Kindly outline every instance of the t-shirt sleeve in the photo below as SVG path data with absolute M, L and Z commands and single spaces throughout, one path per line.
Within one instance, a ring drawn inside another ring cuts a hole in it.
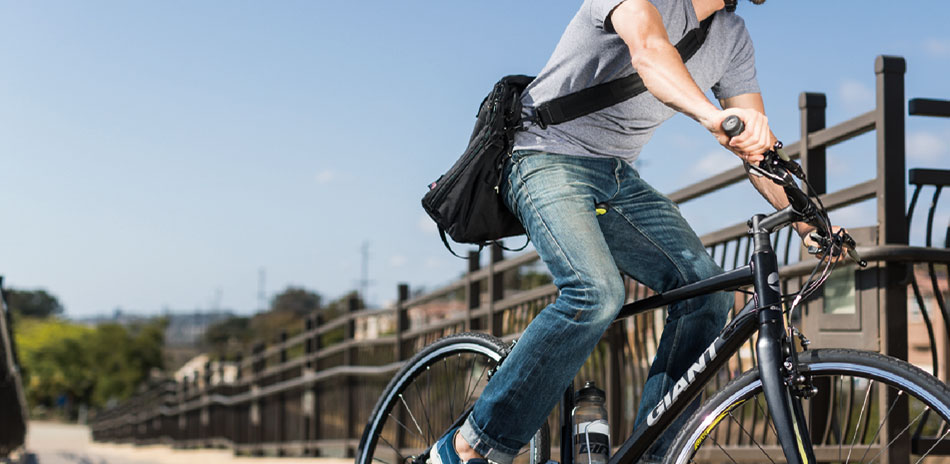
M 596 28 L 608 31 L 613 33 L 613 28 L 606 24 L 611 12 L 625 0 L 590 0 L 590 14 L 592 22 Z
M 721 79 L 712 87 L 712 91 L 716 98 L 721 100 L 749 93 L 761 93 L 756 76 L 754 50 L 753 43 L 744 25 L 738 33 L 731 59 Z
M 623 3 L 624 0 L 590 0 L 590 14 L 593 25 L 597 28 L 610 32 L 614 32 L 613 28 L 607 21 L 611 13 L 619 4 Z M 652 3 L 659 9 L 662 3 L 668 2 L 666 0 L 648 0 Z

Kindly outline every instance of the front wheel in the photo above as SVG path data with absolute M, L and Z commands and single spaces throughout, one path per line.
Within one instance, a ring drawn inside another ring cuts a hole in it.
M 950 388 L 925 372 L 905 362 L 875 353 L 851 350 L 808 350 L 799 355 L 800 370 L 817 390 L 817 395 L 802 401 L 808 428 L 818 462 L 902 462 L 921 463 L 925 458 L 948 459 L 950 452 Z M 744 463 L 751 462 L 779 463 L 786 461 L 768 413 L 758 371 L 752 370 L 736 378 L 708 400 L 690 419 L 686 427 L 679 432 L 665 459 L 665 463 L 720 462 Z
M 426 449 L 451 428 L 460 425 L 481 393 L 491 375 L 503 359 L 508 347 L 499 339 L 482 333 L 462 333 L 443 338 L 426 347 L 407 362 L 391 381 L 378 401 L 364 430 L 357 453 L 356 464 L 406 464 L 424 462 Z M 535 436 L 515 462 L 527 464 L 544 464 L 549 460 L 550 450 L 549 431 L 546 424 Z

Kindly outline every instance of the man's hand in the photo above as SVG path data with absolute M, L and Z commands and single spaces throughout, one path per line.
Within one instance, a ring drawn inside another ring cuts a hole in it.
M 768 118 L 762 113 L 753 109 L 733 107 L 717 113 L 715 118 L 702 121 L 704 126 L 715 136 L 721 145 L 734 153 L 747 163 L 757 164 L 763 160 L 763 154 L 774 146 L 774 139 L 768 125 Z M 722 121 L 733 114 L 743 121 L 745 128 L 741 134 L 731 138 L 723 132 L 721 127 Z
M 814 227 L 797 229 L 802 239 L 802 246 L 808 249 L 824 250 L 822 246 L 812 235 L 815 229 Z M 838 263 L 847 258 L 847 250 L 850 248 L 845 244 L 841 244 L 841 248 L 837 250 L 830 258 L 834 262 Z M 847 233 L 846 230 L 838 226 L 833 226 L 832 228 L 833 234 L 837 235 L 839 232 Z M 819 252 L 815 255 L 820 259 L 824 259 L 825 257 L 824 253 Z

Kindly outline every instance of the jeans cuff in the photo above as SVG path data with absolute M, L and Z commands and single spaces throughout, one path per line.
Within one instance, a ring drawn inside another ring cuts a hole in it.
M 473 420 L 473 415 L 470 414 L 459 430 L 460 435 L 476 452 L 491 462 L 497 464 L 511 464 L 517 454 L 518 450 L 510 450 L 486 436 Z

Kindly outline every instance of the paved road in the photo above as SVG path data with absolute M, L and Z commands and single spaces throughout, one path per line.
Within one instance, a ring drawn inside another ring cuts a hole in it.
M 266 458 L 236 457 L 228 450 L 176 450 L 162 445 L 139 447 L 124 445 L 93 443 L 88 428 L 84 426 L 39 422 L 31 422 L 29 426 L 26 447 L 26 455 L 14 462 L 18 464 L 190 464 L 197 463 L 205 464 L 351 464 L 353 460 L 326 458 Z

